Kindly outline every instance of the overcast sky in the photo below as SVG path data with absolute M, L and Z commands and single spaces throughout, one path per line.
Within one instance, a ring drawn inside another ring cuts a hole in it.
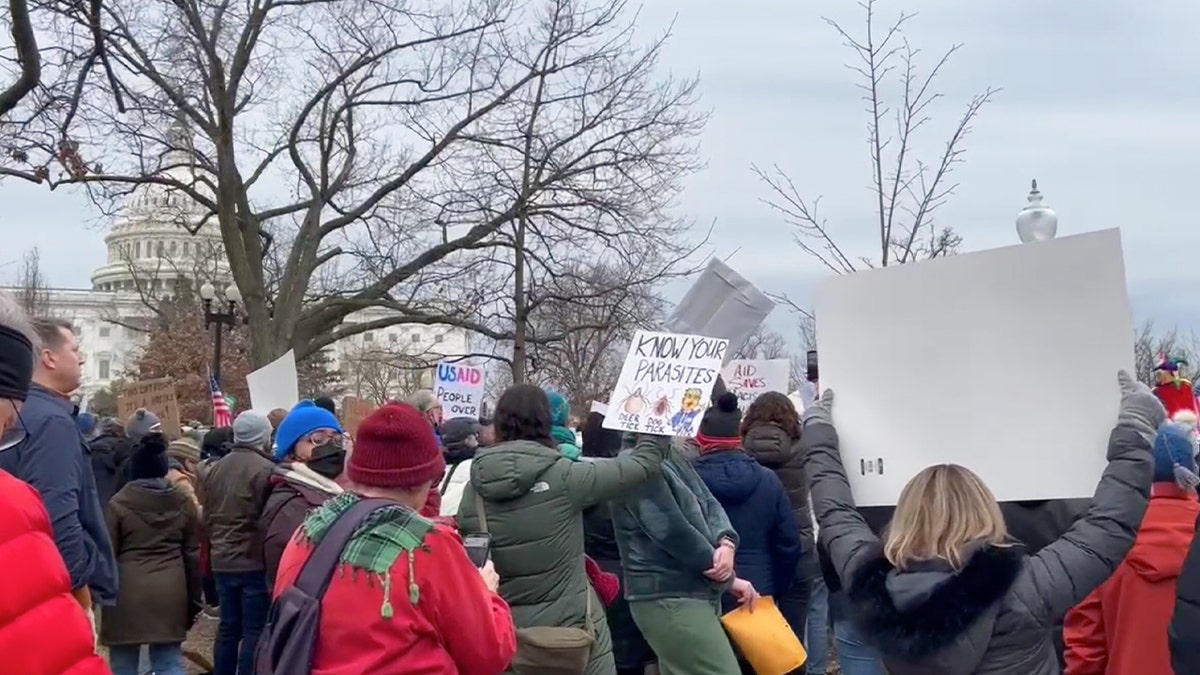
M 990 86 L 1004 89 L 978 118 L 956 178 L 962 186 L 938 220 L 959 230 L 969 251 L 1017 243 L 1013 218 L 1025 202 L 1030 178 L 1037 178 L 1047 201 L 1059 214 L 1059 235 L 1116 227 L 1122 229 L 1130 296 L 1138 317 L 1200 330 L 1194 267 L 1200 257 L 1200 229 L 1194 207 L 1200 136 L 1194 117 L 1200 103 L 1200 44 L 1192 35 L 1200 20 L 1200 4 L 1190 0 L 1165 0 L 1133 6 L 1125 0 L 1095 0 L 1085 3 L 1016 3 L 999 0 L 879 0 L 878 9 L 886 22 L 902 9 L 920 13 L 906 28 L 910 41 L 923 49 L 926 63 L 956 41 L 965 44 L 940 79 L 944 95 L 922 140 L 930 162 L 972 94 Z M 852 31 L 861 28 L 861 11 L 850 0 L 744 0 L 733 5 L 724 0 L 653 0 L 641 12 L 644 29 L 676 25 L 663 66 L 683 75 L 700 72 L 704 104 L 714 113 L 702 141 L 709 168 L 690 181 L 681 206 L 702 225 L 715 220 L 714 251 L 723 256 L 741 247 L 729 262 L 766 291 L 787 292 L 802 301 L 824 270 L 792 244 L 790 229 L 757 200 L 768 193 L 750 172 L 750 164 L 780 164 L 806 195 L 824 195 L 823 207 L 843 247 L 859 255 L 874 255 L 864 114 L 853 74 L 842 66 L 851 56 L 821 17 L 836 18 Z M 94 216 L 80 195 L 54 194 L 10 181 L 0 186 L 1 280 L 10 282 L 22 251 L 38 245 L 47 277 L 54 286 L 87 288 L 91 269 L 103 263 L 102 229 L 84 229 Z M 781 329 L 790 326 L 780 310 L 772 322 Z

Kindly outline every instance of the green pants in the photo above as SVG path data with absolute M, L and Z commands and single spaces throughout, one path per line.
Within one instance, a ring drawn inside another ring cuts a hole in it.
M 657 656 L 660 675 L 740 675 L 741 671 L 732 648 L 719 620 L 719 603 L 698 599 L 662 599 L 646 601 L 633 601 L 628 604 L 634 621 Z

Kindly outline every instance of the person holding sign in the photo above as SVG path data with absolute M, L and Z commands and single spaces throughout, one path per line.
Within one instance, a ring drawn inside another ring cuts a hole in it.
M 806 455 L 804 466 L 823 544 L 856 612 L 857 623 L 891 675 L 1052 675 L 1060 672 L 1050 637 L 1051 622 L 1082 600 L 1108 578 L 1129 551 L 1148 504 L 1153 468 L 1152 446 L 1158 429 L 1167 417 L 1164 407 L 1147 387 L 1120 372 L 1121 400 L 1118 418 L 1107 448 L 1107 463 L 1088 513 L 1060 538 L 1033 556 L 1025 556 L 1012 540 L 993 494 L 974 472 L 950 463 L 928 467 L 908 482 L 901 493 L 890 525 L 882 543 L 855 509 L 831 416 L 834 394 L 828 390 L 805 411 L 802 441 Z
M 552 414 L 546 393 L 534 385 L 520 384 L 509 387 L 498 400 L 494 418 L 498 444 L 479 452 L 472 463 L 470 488 L 465 493 L 456 518 L 463 533 L 485 533 L 491 537 L 492 560 L 501 579 L 500 594 L 509 604 L 518 632 L 518 649 L 513 671 L 521 673 L 520 663 L 538 666 L 539 652 L 534 643 L 522 637 L 527 629 L 554 627 L 592 637 L 586 668 L 574 675 L 611 675 L 615 669 L 612 646 L 603 603 L 589 582 L 585 567 L 582 513 L 591 506 L 625 496 L 659 473 L 670 443 L 666 437 L 641 436 L 633 450 L 607 461 L 573 461 L 563 456 L 552 434 Z

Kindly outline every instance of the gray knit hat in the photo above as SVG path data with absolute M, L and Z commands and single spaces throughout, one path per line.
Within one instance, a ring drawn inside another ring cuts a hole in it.
M 132 440 L 137 441 L 152 433 L 161 433 L 161 427 L 160 419 L 153 412 L 143 409 L 138 409 L 129 418 L 125 426 L 126 436 Z
M 272 440 L 273 428 L 267 416 L 261 413 L 251 410 L 247 410 L 238 415 L 232 426 L 235 445 L 257 449 L 266 449 Z

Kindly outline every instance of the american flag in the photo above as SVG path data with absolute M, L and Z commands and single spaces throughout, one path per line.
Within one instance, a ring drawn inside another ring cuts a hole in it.
M 213 427 L 231 427 L 233 422 L 231 411 L 225 397 L 222 392 L 216 378 L 210 376 L 210 385 L 212 397 L 213 411 Z

